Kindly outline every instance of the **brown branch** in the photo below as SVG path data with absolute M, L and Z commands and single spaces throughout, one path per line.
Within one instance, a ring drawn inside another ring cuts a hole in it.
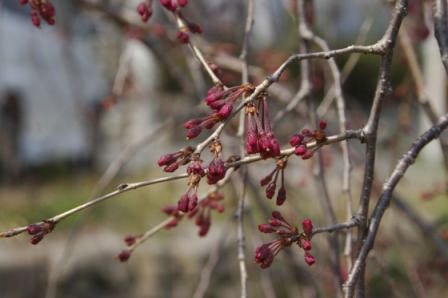
M 373 247 L 381 220 L 393 197 L 393 191 L 407 170 L 414 162 L 420 152 L 426 145 L 439 136 L 442 131 L 448 127 L 448 113 L 446 115 L 440 118 L 439 122 L 428 130 L 417 139 L 403 156 L 398 163 L 391 175 L 383 185 L 383 190 L 369 220 L 368 231 L 365 238 L 353 267 L 344 286 L 346 297 L 352 297 L 357 279 L 361 271 L 365 266 L 365 262 L 368 254 Z
M 446 0 L 433 0 L 433 11 L 435 35 L 436 39 L 438 43 L 442 62 L 448 75 L 448 5 Z
M 390 93 L 391 87 L 391 80 L 390 75 L 393 52 L 397 38 L 399 29 L 403 19 L 407 13 L 408 0 L 399 0 L 396 3 L 391 20 L 385 34 L 381 40 L 385 47 L 380 67 L 380 72 L 378 82 L 369 117 L 367 123 L 363 129 L 366 139 L 366 155 L 365 159 L 363 183 L 359 203 L 357 214 L 363 223 L 359 226 L 357 244 L 359 248 L 366 237 L 367 231 L 367 220 L 369 204 L 374 177 L 377 133 L 382 105 L 385 97 Z M 358 297 L 364 297 L 364 270 L 365 264 L 362 264 L 362 268 L 360 276 L 359 293 Z M 353 285 L 350 287 L 346 287 L 345 297 L 353 297 Z M 359 278 L 357 273 L 356 278 Z

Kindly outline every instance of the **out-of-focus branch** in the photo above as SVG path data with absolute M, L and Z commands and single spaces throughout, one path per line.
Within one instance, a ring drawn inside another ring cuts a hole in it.
M 354 286 L 359 275 L 364 266 L 368 254 L 373 247 L 381 220 L 393 197 L 393 191 L 407 170 L 414 162 L 421 150 L 429 143 L 440 135 L 442 131 L 448 127 L 448 114 L 447 114 L 440 118 L 439 122 L 428 130 L 418 138 L 400 160 L 392 173 L 383 185 L 383 190 L 369 220 L 368 231 L 353 267 L 344 286 L 346 297 L 352 297 L 354 292 Z
M 391 90 L 391 79 L 390 74 L 393 51 L 397 38 L 399 29 L 403 19 L 407 13 L 408 0 L 398 0 L 392 13 L 392 17 L 385 34 L 381 40 L 385 46 L 384 55 L 381 62 L 378 82 L 368 120 L 363 130 L 366 138 L 366 155 L 365 159 L 363 183 L 359 203 L 357 214 L 362 221 L 359 230 L 357 242 L 359 248 L 367 235 L 367 218 L 371 193 L 374 177 L 377 133 L 378 129 L 382 103 Z M 359 286 L 358 297 L 364 297 L 364 279 L 365 265 L 363 262 L 361 271 L 361 275 L 355 274 L 356 279 L 360 276 L 360 282 Z M 350 286 L 345 285 L 345 297 L 353 297 L 354 284 L 358 280 L 352 280 Z
M 439 47 L 442 62 L 448 75 L 448 5 L 446 0 L 433 0 L 433 12 L 434 22 L 435 36 L 437 40 Z
M 424 78 L 415 52 L 410 40 L 409 35 L 407 31 L 406 26 L 403 26 L 400 31 L 399 36 L 399 40 L 401 48 L 403 49 L 404 55 L 408 63 L 411 73 L 413 79 L 416 87 L 418 102 L 422 108 L 424 112 L 430 121 L 433 125 L 437 123 L 439 117 L 434 107 L 430 102 L 428 94 L 425 89 L 424 82 Z M 445 138 L 439 138 L 439 141 L 444 161 L 445 168 L 448 172 L 448 144 Z

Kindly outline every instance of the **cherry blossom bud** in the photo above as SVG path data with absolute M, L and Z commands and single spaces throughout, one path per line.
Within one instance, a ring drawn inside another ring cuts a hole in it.
M 278 220 L 276 219 L 270 219 L 269 222 L 270 225 L 274 227 L 282 226 L 281 225 L 282 223 Z
M 130 255 L 130 252 L 127 250 L 123 250 L 123 252 L 122 250 L 118 256 L 119 261 L 124 262 L 125 262 L 129 259 Z
M 299 145 L 299 146 L 295 148 L 295 154 L 299 156 L 300 156 L 304 155 L 307 151 L 306 146 L 304 145 Z
M 188 205 L 188 211 L 191 211 L 195 209 L 197 205 L 198 201 L 198 198 L 196 194 L 194 194 L 190 197 Z
M 184 128 L 189 129 L 193 128 L 199 125 L 203 122 L 201 119 L 191 119 L 184 123 Z
M 302 227 L 304 232 L 307 236 L 311 236 L 312 235 L 313 227 L 312 221 L 309 219 L 304 219 L 302 223 Z
M 28 0 L 19 0 L 19 4 L 22 5 L 24 5 L 28 3 Z
M 311 242 L 305 239 L 302 239 L 300 242 L 301 247 L 306 251 L 312 250 L 311 249 L 312 247 Z
M 281 187 L 278 192 L 276 200 L 276 204 L 279 206 L 283 204 L 285 202 L 286 198 L 286 189 L 283 187 Z
M 178 210 L 179 210 L 185 213 L 188 212 L 189 208 L 189 198 L 187 194 L 183 194 L 178 202 Z
M 125 242 L 127 246 L 131 246 L 135 243 L 136 239 L 136 237 L 131 235 L 129 235 L 124 238 L 124 242 Z
M 282 221 L 286 221 L 285 220 L 279 211 L 272 211 L 272 212 L 271 216 L 275 219 Z
M 265 233 L 271 233 L 275 231 L 273 227 L 271 225 L 267 224 L 259 224 L 258 227 L 259 231 Z
M 203 31 L 202 27 L 199 25 L 194 23 L 190 23 L 189 22 L 188 27 L 192 33 L 197 34 L 201 34 Z M 215 66 L 216 68 L 216 65 Z
M 179 6 L 183 7 L 187 5 L 188 4 L 188 0 L 177 0 L 177 3 L 178 1 Z
M 289 142 L 290 145 L 295 147 L 296 146 L 300 145 L 301 144 L 303 140 L 303 136 L 300 134 L 296 134 L 292 136 Z
M 38 233 L 40 234 L 36 234 L 30 239 L 30 243 L 33 245 L 36 245 L 43 239 L 44 235 L 43 233 Z
M 173 172 L 178 169 L 179 165 L 178 163 L 173 163 L 169 165 L 164 168 L 164 171 L 169 173 Z
M 40 18 L 37 11 L 32 11 L 31 14 L 31 20 L 34 26 L 38 28 L 40 27 Z
M 305 262 L 310 266 L 311 266 L 315 263 L 315 259 L 311 254 L 307 253 L 305 253 Z
M 158 159 L 158 164 L 159 166 L 163 166 L 168 165 L 172 163 L 176 160 L 176 158 L 174 154 L 166 154 L 162 156 L 161 156 L 159 160 Z
M 197 126 L 192 128 L 187 131 L 187 138 L 188 140 L 192 139 L 196 137 L 201 133 L 202 129 L 200 126 Z
M 179 30 L 176 34 L 177 39 L 182 43 L 185 44 L 189 43 L 189 35 L 187 33 L 180 31 Z
M 324 120 L 320 120 L 319 125 L 320 129 L 322 130 L 326 129 L 327 125 L 327 122 Z
M 42 231 L 42 227 L 39 225 L 35 224 L 31 224 L 27 226 L 27 231 L 30 235 L 34 235 L 41 232 Z
M 275 182 L 272 182 L 267 186 L 266 191 L 266 195 L 270 200 L 274 196 L 276 188 L 276 186 Z
M 302 156 L 302 160 L 306 160 L 311 158 L 313 155 L 313 151 L 307 150 Z
M 170 229 L 177 226 L 178 222 L 178 220 L 176 219 L 174 219 L 172 220 L 165 225 L 165 229 Z
M 311 131 L 309 129 L 305 128 L 303 129 L 302 129 L 301 133 L 304 137 L 308 137 L 312 135 Z
M 225 103 L 227 104 L 223 105 L 221 109 L 219 110 L 218 115 L 221 119 L 226 119 L 231 113 L 233 108 L 232 103 Z

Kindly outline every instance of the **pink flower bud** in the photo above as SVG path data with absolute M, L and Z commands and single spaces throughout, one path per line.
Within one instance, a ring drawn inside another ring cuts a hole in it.
M 28 3 L 28 0 L 19 0 L 19 4 L 22 5 L 24 5 Z
M 187 131 L 187 138 L 188 140 L 192 139 L 196 137 L 201 133 L 202 129 L 200 126 L 197 126 L 192 128 Z
M 270 174 L 262 179 L 261 181 L 260 179 L 260 186 L 265 186 L 271 182 L 273 175 L 273 173 Z
M 312 221 L 309 219 L 305 219 L 304 221 L 303 219 L 302 225 L 304 233 L 308 236 L 310 236 L 312 235 L 313 227 Z
M 272 212 L 271 216 L 275 219 L 282 221 L 286 221 L 285 220 L 279 211 L 272 211 Z
M 304 137 L 308 137 L 312 135 L 311 131 L 309 129 L 305 128 L 303 129 L 302 129 L 301 133 Z
M 40 234 L 36 234 L 30 239 L 30 243 L 33 245 L 36 245 L 43 239 L 44 235 L 43 233 L 38 233 Z
M 286 198 L 286 189 L 283 187 L 281 187 L 278 192 L 276 200 L 276 204 L 279 206 L 283 204 L 285 202 Z
M 164 171 L 169 173 L 173 172 L 178 169 L 179 165 L 178 163 L 173 163 L 169 165 L 164 168 Z
M 119 261 L 121 262 L 125 262 L 129 259 L 130 255 L 130 252 L 127 250 L 123 250 L 123 252 L 122 250 L 118 256 Z
M 294 147 L 299 145 L 301 144 L 303 140 L 303 136 L 299 134 L 296 134 L 292 136 L 289 142 L 290 145 Z
M 315 263 L 315 259 L 311 254 L 307 253 L 305 253 L 305 262 L 310 266 L 311 266 Z
M 259 224 L 258 227 L 259 231 L 265 233 L 271 233 L 275 231 L 273 227 L 271 225 L 267 224 Z
M 193 128 L 201 124 L 202 122 L 202 120 L 200 119 L 191 119 L 184 123 L 184 128 L 189 129 Z
M 178 202 L 178 210 L 179 210 L 185 213 L 188 212 L 189 200 L 189 198 L 187 194 L 183 194 L 185 195 L 182 195 Z
M 31 224 L 27 226 L 27 231 L 30 235 L 34 235 L 41 232 L 42 231 L 42 227 L 39 225 L 35 224 Z
M 176 34 L 177 39 L 182 43 L 185 44 L 189 43 L 189 35 L 187 33 L 180 31 L 179 30 Z
M 302 160 L 306 160 L 311 158 L 313 155 L 313 151 L 307 150 L 302 156 Z
M 124 242 L 125 242 L 127 246 L 131 246 L 135 243 L 136 239 L 136 237 L 131 235 L 129 235 L 124 238 Z
M 282 223 L 278 220 L 276 219 L 270 219 L 269 222 L 270 225 L 274 227 L 282 226 L 281 225 Z
M 307 240 L 302 240 L 301 243 L 303 249 L 307 251 L 311 250 L 312 246 L 311 242 Z
M 269 184 L 266 189 L 266 195 L 270 200 L 274 196 L 276 188 L 276 186 L 275 182 L 273 182 Z
M 161 168 L 161 166 L 165 166 L 170 164 L 174 162 L 175 162 L 176 158 L 174 154 L 166 154 L 162 156 L 161 156 L 159 160 L 158 159 L 158 164 Z
M 319 125 L 320 129 L 322 130 L 326 129 L 327 125 L 327 122 L 324 120 L 320 120 Z
M 188 211 L 191 211 L 195 209 L 197 205 L 198 201 L 198 198 L 196 194 L 194 194 L 190 197 L 188 205 Z
M 192 33 L 197 34 L 201 34 L 203 31 L 201 26 L 197 24 L 193 23 L 189 23 L 188 26 L 188 27 Z
M 231 113 L 233 108 L 232 103 L 227 103 L 219 110 L 218 115 L 221 119 L 226 119 Z
M 37 12 L 38 11 L 32 11 L 31 14 L 31 20 L 34 26 L 38 28 L 40 27 L 40 18 Z
M 304 155 L 307 151 L 306 146 L 304 145 L 299 145 L 299 146 L 295 148 L 295 154 L 299 156 L 300 156 Z
M 187 5 L 188 4 L 188 0 L 177 0 L 177 3 L 178 1 L 179 6 L 183 7 Z

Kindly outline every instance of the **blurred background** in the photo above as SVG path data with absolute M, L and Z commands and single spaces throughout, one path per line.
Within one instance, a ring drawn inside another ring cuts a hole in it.
M 187 142 L 182 122 L 207 113 L 203 99 L 212 83 L 188 47 L 177 42 L 175 22 L 156 0 L 153 4 L 154 15 L 147 24 L 142 23 L 135 9 L 139 0 L 77 0 L 55 1 L 56 25 L 36 28 L 31 24 L 29 6 L 20 6 L 16 0 L 1 0 L 0 6 L 0 230 L 6 230 L 53 216 L 99 195 L 115 190 L 118 184 L 167 176 L 155 163 L 161 155 L 198 142 L 206 136 Z M 162 230 L 136 251 L 127 263 L 119 263 L 115 257 L 125 246 L 123 239 L 128 234 L 139 235 L 167 218 L 160 210 L 166 205 L 175 204 L 186 189 L 186 181 L 178 180 L 125 193 L 65 220 L 37 246 L 31 246 L 26 234 L 0 241 L 0 298 L 59 297 L 236 297 L 240 289 L 234 216 L 239 192 L 230 182 L 223 188 L 225 213 L 213 215 L 213 223 L 207 237 L 198 237 L 195 224 L 185 218 L 175 229 Z M 386 213 L 375 248 L 370 257 L 367 275 L 368 297 L 445 297 L 448 293 L 448 215 L 445 174 L 440 146 L 435 143 L 427 147 L 397 188 L 395 201 Z M 297 226 L 306 218 L 312 218 L 316 227 L 329 225 L 319 201 L 320 190 L 313 177 L 314 162 L 291 158 L 286 174 L 288 199 L 280 209 L 267 199 L 258 181 L 274 168 L 273 160 L 249 165 L 248 205 L 245 220 L 250 297 L 336 297 L 326 236 L 322 234 L 313 238 L 313 252 L 317 263 L 310 268 L 303 262 L 303 252 L 295 246 L 281 252 L 270 269 L 262 270 L 254 263 L 254 248 L 273 239 L 256 231 L 257 224 L 266 222 L 271 210 L 279 209 Z M 385 101 L 378 142 L 376 182 L 371 204 L 376 202 L 383 182 L 417 135 L 429 127 L 430 123 L 418 102 L 419 94 L 402 47 L 397 44 L 393 68 L 393 93 Z M 203 35 L 191 37 L 215 68 L 218 75 L 227 86 L 239 85 L 241 81 L 240 55 L 247 2 L 238 0 L 191 0 L 183 12 L 186 18 L 203 26 Z M 254 29 L 249 44 L 250 81 L 256 84 L 273 71 L 290 55 L 297 52 L 299 42 L 295 17 L 295 0 L 256 0 Z M 388 5 L 385 1 L 351 0 L 330 1 L 316 0 L 314 6 L 313 29 L 335 49 L 356 43 L 371 44 L 381 37 L 389 21 Z M 439 116 L 446 113 L 446 79 L 433 33 L 429 1 L 410 0 L 410 13 L 404 26 L 422 72 L 425 92 Z M 344 84 L 349 128 L 360 128 L 366 121 L 375 89 L 380 58 L 374 56 L 339 56 L 337 62 L 346 80 Z M 326 61 L 312 61 L 313 97 L 279 120 L 274 132 L 285 149 L 289 137 L 310 123 L 310 109 L 320 108 L 331 135 L 339 132 L 334 105 L 325 106 L 324 99 L 333 82 Z M 342 160 L 339 145 L 322 148 L 326 176 L 332 201 L 339 223 L 346 220 L 346 206 L 342 192 Z M 293 98 L 299 87 L 301 69 L 293 64 L 277 83 L 269 89 L 271 116 Z M 352 183 L 356 209 L 361 185 L 364 148 L 358 141 L 349 141 L 353 167 Z M 232 121 L 223 137 L 225 157 L 239 153 L 239 142 L 236 137 L 238 121 Z M 202 182 L 199 193 L 206 194 L 209 186 Z M 343 253 L 340 275 L 346 277 Z M 337 238 L 343 249 L 344 233 Z

